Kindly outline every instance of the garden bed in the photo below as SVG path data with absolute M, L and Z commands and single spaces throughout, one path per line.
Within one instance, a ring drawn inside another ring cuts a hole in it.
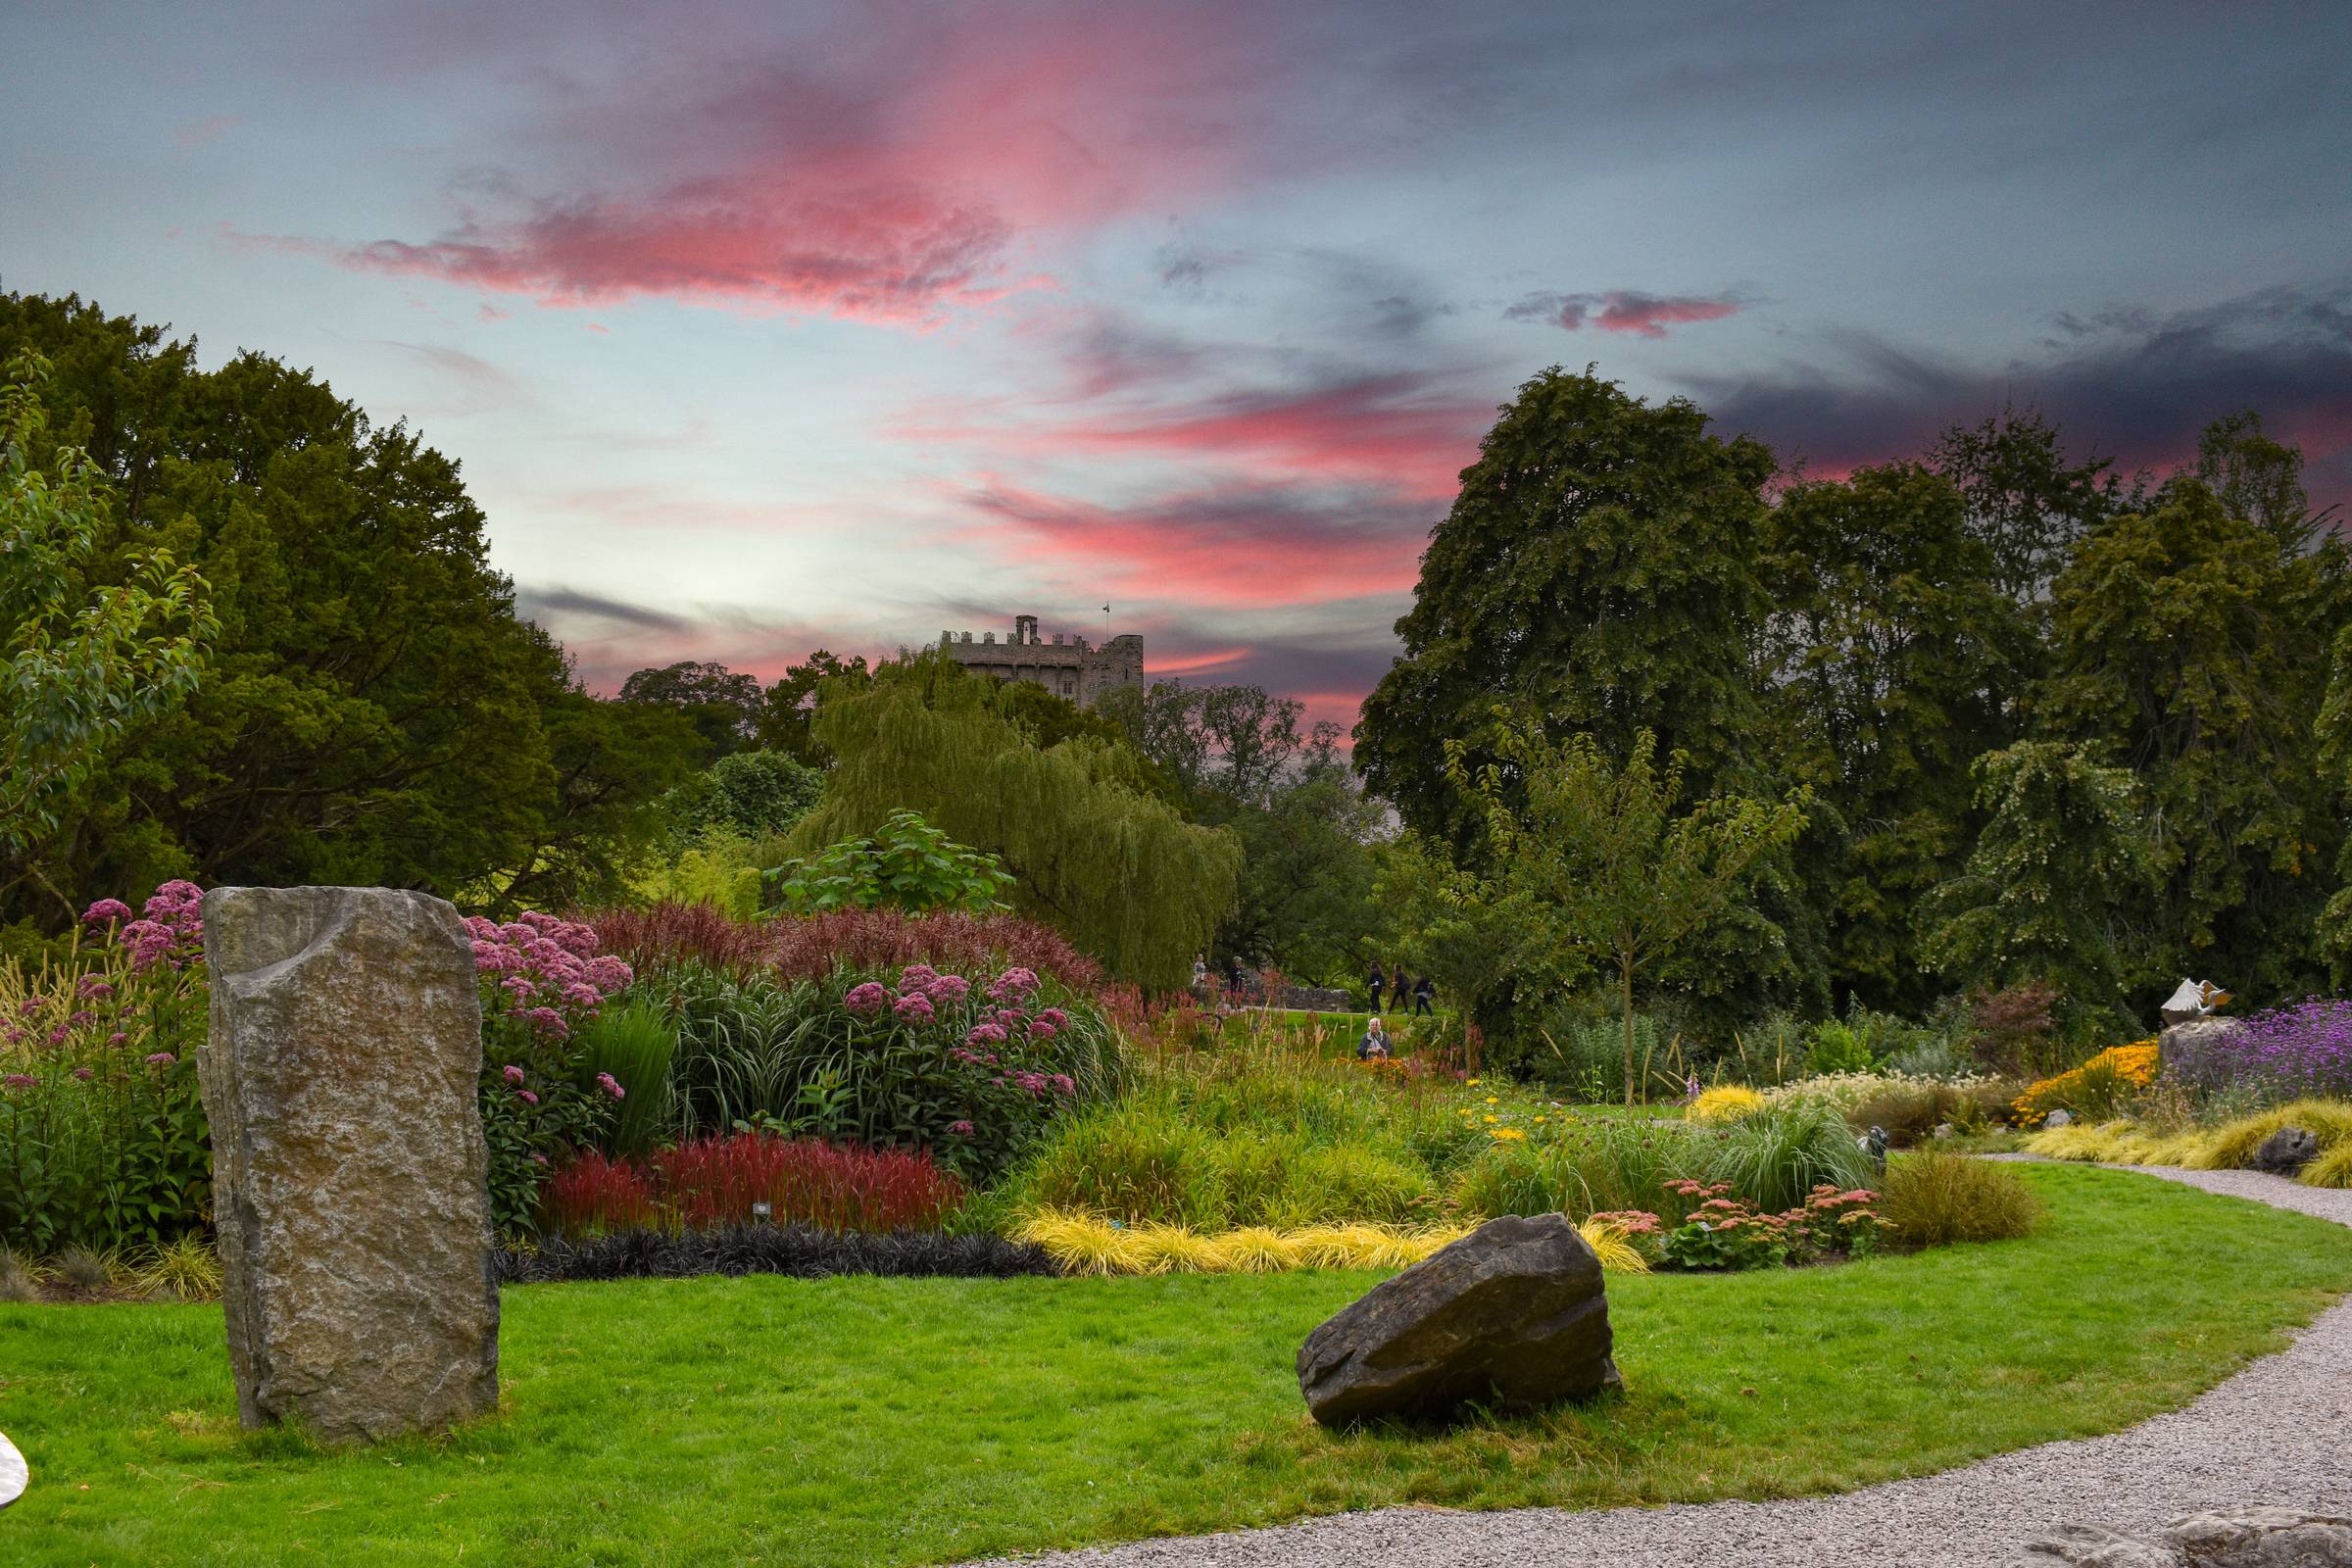
M 1290 1367 L 1299 1338 L 1380 1276 L 1333 1272 L 1102 1280 L 698 1279 L 512 1289 L 505 1294 L 502 1419 L 447 1437 L 362 1453 L 322 1452 L 295 1433 L 239 1433 L 217 1307 L 0 1307 L 0 1422 L 29 1454 L 36 1486 L 0 1526 L 14 1563 L 326 1561 L 414 1563 L 471 1560 L 896 1564 L 1236 1526 L 1392 1503 L 1575 1506 L 1812 1493 L 1946 1468 L 2025 1445 L 2111 1430 L 2182 1403 L 2307 1321 L 2352 1283 L 2352 1234 L 2325 1223 L 2104 1170 L 2035 1165 L 2022 1172 L 2050 1206 L 2050 1223 L 2030 1240 L 1867 1259 L 1841 1268 L 1610 1280 L 1627 1396 L 1543 1418 L 1432 1432 L 1321 1433 L 1303 1414 Z

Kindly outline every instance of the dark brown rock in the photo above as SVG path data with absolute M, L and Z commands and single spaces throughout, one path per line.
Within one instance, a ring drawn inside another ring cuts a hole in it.
M 1438 1415 L 1473 1400 L 1501 1411 L 1519 1411 L 1596 1395 L 1619 1385 L 1600 1265 L 1592 1249 L 1565 1218 L 1555 1215 L 1498 1218 L 1381 1285 L 1316 1328 L 1301 1346 L 1296 1362 L 1300 1388 L 1315 1419 L 1328 1427 L 1384 1415 Z
M 2251 1159 L 2252 1169 L 2282 1175 L 2294 1175 L 2320 1155 L 2320 1146 L 2315 1133 L 2299 1127 L 2287 1126 L 2278 1129 L 2267 1137 L 2257 1149 Z
M 245 1425 L 295 1420 L 328 1442 L 379 1441 L 407 1431 L 438 1429 L 496 1410 L 498 1310 L 477 1084 L 483 1058 L 470 945 L 452 905 L 427 895 L 392 889 L 213 889 L 202 904 L 212 990 L 209 1038 L 197 1060 L 215 1152 L 215 1206 L 230 1354 Z

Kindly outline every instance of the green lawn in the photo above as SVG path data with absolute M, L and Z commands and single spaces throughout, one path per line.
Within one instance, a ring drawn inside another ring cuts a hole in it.
M 295 1435 L 239 1433 L 217 1307 L 0 1307 L 0 1421 L 34 1465 L 34 1489 L 0 1520 L 0 1561 L 23 1565 L 501 1562 L 891 1564 L 1231 1526 L 1407 1500 L 1483 1507 L 1788 1494 L 1945 1468 L 1997 1450 L 2111 1429 L 2182 1402 L 2285 1337 L 2352 1284 L 2352 1234 L 2329 1224 L 2122 1172 L 2036 1165 L 2022 1172 L 2049 1200 L 2054 1224 L 2038 1239 L 1830 1268 L 1743 1276 L 1613 1278 L 1610 1289 L 1628 1396 L 1544 1420 L 1438 1431 L 1323 1435 L 1304 1418 L 1291 1368 L 1298 1339 L 1374 1278 L 1341 1274 L 1065 1282 L 710 1280 L 514 1289 L 505 1296 L 504 1419 L 446 1440 L 324 1453 Z

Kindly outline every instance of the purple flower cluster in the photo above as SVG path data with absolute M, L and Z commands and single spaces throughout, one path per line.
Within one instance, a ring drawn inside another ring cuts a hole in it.
M 2267 1098 L 2352 1095 L 2352 1001 L 2311 998 L 2299 1004 L 2274 1008 L 2248 1017 L 2198 1054 L 2197 1060 L 2177 1063 L 2182 1075 L 2206 1090 L 2233 1087 L 2257 1090 Z
M 593 927 L 536 911 L 526 911 L 514 921 L 502 924 L 476 915 L 466 920 L 477 975 L 492 982 L 488 1000 L 502 1003 L 539 1033 L 554 1039 L 565 1039 L 576 1022 L 594 1014 L 604 1001 L 629 986 L 635 978 L 629 964 L 618 956 L 598 952 L 601 943 Z
M 112 941 L 128 953 L 133 969 L 145 969 L 162 960 L 175 967 L 185 967 L 202 956 L 201 890 L 191 882 L 176 879 L 163 883 L 145 903 L 138 919 L 132 919 L 129 907 L 117 899 L 102 899 L 92 904 L 82 916 L 85 923 L 108 932 Z

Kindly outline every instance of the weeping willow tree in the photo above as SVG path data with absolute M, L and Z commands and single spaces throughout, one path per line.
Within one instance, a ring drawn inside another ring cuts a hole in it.
M 1180 986 L 1236 898 L 1242 851 L 1231 832 L 1193 825 L 1153 793 L 1134 753 L 1096 734 L 1076 733 L 1044 748 L 998 684 L 927 655 L 880 671 L 871 687 L 828 693 L 813 718 L 813 736 L 838 760 L 818 807 L 793 830 L 788 847 L 802 854 L 877 831 L 893 810 L 911 809 L 957 841 L 997 855 L 1017 880 L 1013 901 L 1017 912 L 1052 923 L 1118 977 L 1156 989 Z

